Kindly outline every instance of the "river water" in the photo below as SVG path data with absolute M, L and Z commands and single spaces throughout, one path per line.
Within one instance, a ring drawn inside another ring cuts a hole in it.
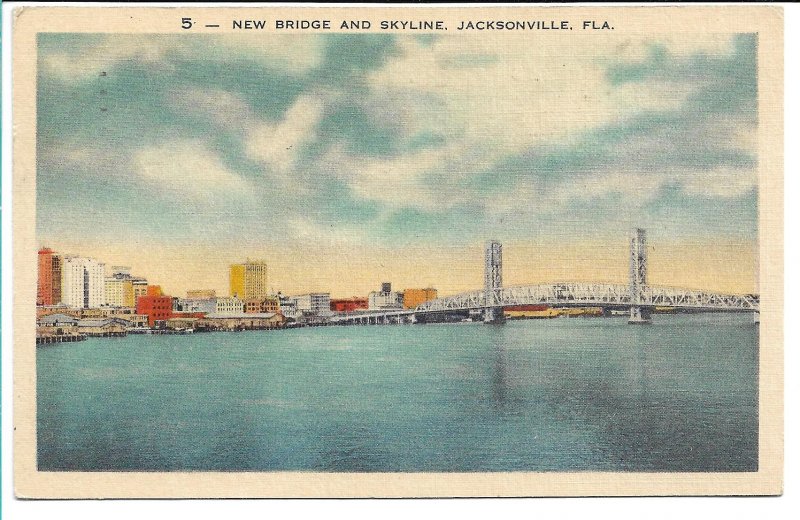
M 749 315 L 657 315 L 650 326 L 630 326 L 621 318 L 596 318 L 513 321 L 504 325 L 462 324 L 330 327 L 287 330 L 95 339 L 37 347 L 38 458 L 39 470 L 69 470 L 358 471 L 756 471 L 758 458 L 758 329 Z

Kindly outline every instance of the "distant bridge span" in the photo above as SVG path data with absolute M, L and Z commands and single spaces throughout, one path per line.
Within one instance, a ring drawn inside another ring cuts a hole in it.
M 413 310 L 418 313 L 443 312 L 461 310 L 472 310 L 484 308 L 487 300 L 495 307 L 505 307 L 527 305 L 545 305 L 553 307 L 597 307 L 627 309 L 634 305 L 646 307 L 663 307 L 704 311 L 735 312 L 759 312 L 759 297 L 754 295 L 730 295 L 676 288 L 653 286 L 644 286 L 640 288 L 640 297 L 635 302 L 632 296 L 630 286 L 621 284 L 585 283 L 568 282 L 551 284 L 518 286 L 496 289 L 489 292 L 488 299 L 485 291 L 475 291 L 437 299 L 425 302 Z
M 629 323 L 648 323 L 652 312 L 656 307 L 710 312 L 749 312 L 754 314 L 754 320 L 758 321 L 760 303 L 758 295 L 744 295 L 722 294 L 696 290 L 648 285 L 646 235 L 644 229 L 636 229 L 630 241 L 630 284 L 582 283 L 574 282 L 502 287 L 502 245 L 495 241 L 488 242 L 486 247 L 484 289 L 436 299 L 425 302 L 413 309 L 391 309 L 367 311 L 333 316 L 329 322 L 334 324 L 396 323 L 413 322 L 419 317 L 441 313 L 471 311 L 483 311 L 485 322 L 503 322 L 502 308 L 529 305 L 542 305 L 550 307 L 601 307 L 605 309 L 630 309 Z
M 639 299 L 634 303 L 629 285 L 621 284 L 589 283 L 566 282 L 562 283 L 516 286 L 490 290 L 488 300 L 484 290 L 473 291 L 427 301 L 414 309 L 402 310 L 370 311 L 338 315 L 331 318 L 331 323 L 393 323 L 415 321 L 417 316 L 440 313 L 483 310 L 488 302 L 496 308 L 530 305 L 542 305 L 550 307 L 601 307 L 607 309 L 628 310 L 634 305 L 650 309 L 657 307 L 710 312 L 759 312 L 759 297 L 755 295 L 739 295 L 712 293 L 703 291 L 657 286 L 642 286 Z

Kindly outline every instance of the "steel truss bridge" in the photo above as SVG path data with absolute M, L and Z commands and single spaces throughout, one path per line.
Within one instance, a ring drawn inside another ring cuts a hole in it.
M 643 297 L 634 301 L 629 286 L 620 284 L 584 283 L 569 283 L 517 286 L 494 290 L 489 293 L 488 300 L 496 307 L 531 305 L 545 305 L 553 307 L 600 307 L 614 309 L 626 309 L 634 305 L 648 307 L 666 307 L 707 311 L 758 312 L 758 297 L 751 295 L 727 295 L 665 287 L 653 286 L 643 287 L 641 291 Z M 429 301 L 417 307 L 414 312 L 441 312 L 484 308 L 487 297 L 485 291 L 475 291 Z
M 607 310 L 630 310 L 630 323 L 648 323 L 652 312 L 656 307 L 704 312 L 753 312 L 754 320 L 758 322 L 759 304 L 759 295 L 721 294 L 688 289 L 646 285 L 646 251 L 644 230 L 637 229 L 631 241 L 631 271 L 629 284 L 584 283 L 573 282 L 502 287 L 502 249 L 498 242 L 487 243 L 485 285 L 483 289 L 427 301 L 413 309 L 367 311 L 337 315 L 330 319 L 330 324 L 374 324 L 413 323 L 424 317 L 469 311 L 483 311 L 485 322 L 502 322 L 502 308 L 507 307 L 533 305 L 563 308 L 570 307 L 600 307 Z

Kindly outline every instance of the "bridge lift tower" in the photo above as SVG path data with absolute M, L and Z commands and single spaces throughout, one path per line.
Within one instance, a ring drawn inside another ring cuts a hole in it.
M 496 290 L 502 288 L 502 244 L 497 241 L 493 240 L 487 242 L 485 248 L 485 280 L 484 295 L 485 299 L 484 304 L 484 323 L 504 323 L 504 318 L 503 306 L 498 306 L 497 294 Z
M 631 303 L 629 323 L 634 324 L 643 324 L 650 323 L 651 319 L 651 308 L 645 305 L 651 303 L 647 293 L 647 264 L 646 231 L 640 228 L 636 228 L 633 232 L 630 243 L 630 273 L 629 280 L 631 295 Z

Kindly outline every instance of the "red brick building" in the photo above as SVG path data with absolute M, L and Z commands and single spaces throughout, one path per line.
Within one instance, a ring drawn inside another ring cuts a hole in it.
M 364 297 L 352 297 L 354 298 L 340 299 L 330 299 L 330 310 L 336 312 L 353 312 L 357 310 L 364 310 L 368 309 L 368 298 Z
M 37 296 L 36 305 L 43 306 L 57 305 L 61 300 L 61 258 L 48 248 L 44 248 L 38 251 L 38 273 Z
M 142 296 L 137 299 L 136 306 L 136 314 L 148 315 L 148 325 L 152 328 L 156 321 L 165 321 L 173 316 L 173 310 L 172 297 L 168 296 Z

